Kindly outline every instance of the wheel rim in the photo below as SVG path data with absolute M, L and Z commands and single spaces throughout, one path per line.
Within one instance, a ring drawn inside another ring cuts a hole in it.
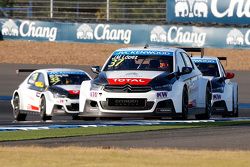
M 212 98 L 210 89 L 207 90 L 206 101 L 206 112 L 208 117 L 210 118 L 211 114 L 211 108 L 212 110 L 211 101 L 211 96 Z
M 14 98 L 14 103 L 13 101 L 14 106 L 13 113 L 14 113 L 14 117 L 17 118 L 19 113 L 19 97 L 17 94 Z

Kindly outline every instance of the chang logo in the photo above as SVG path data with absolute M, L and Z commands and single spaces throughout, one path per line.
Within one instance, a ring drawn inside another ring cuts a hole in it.
M 89 26 L 91 25 L 86 24 L 82 24 L 77 30 L 77 39 L 88 39 L 92 40 L 93 38 L 93 29 Z
M 244 37 L 243 33 L 239 30 L 235 28 L 229 32 L 227 36 L 226 43 L 229 45 L 244 45 Z
M 16 24 L 13 20 L 9 19 L 9 20 L 5 22 L 2 26 L 2 35 L 11 36 L 18 36 L 19 34 L 18 26 Z
M 150 38 L 151 42 L 166 42 L 167 40 L 167 34 L 165 30 L 160 26 L 156 26 L 151 32 Z
M 208 14 L 208 4 L 207 0 L 175 0 L 175 16 L 178 17 L 202 17 L 207 18 Z

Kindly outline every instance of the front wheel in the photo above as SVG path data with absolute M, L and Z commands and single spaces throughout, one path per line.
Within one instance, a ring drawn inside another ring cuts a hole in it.
M 236 94 L 237 98 L 236 96 L 236 101 L 234 104 L 234 98 L 233 101 L 233 115 L 234 117 L 238 117 L 239 115 L 238 102 L 238 89 L 237 92 L 237 96 Z
M 206 89 L 205 105 L 205 112 L 206 113 L 202 114 L 195 115 L 196 119 L 202 119 L 200 120 L 210 119 L 212 111 L 212 103 L 211 105 L 212 95 L 211 89 L 212 88 L 208 87 Z
M 15 120 L 18 121 L 25 121 L 26 119 L 27 114 L 21 113 L 20 110 L 20 101 L 19 96 L 17 93 L 14 97 L 13 102 L 13 115 Z
M 189 119 L 188 118 L 188 92 L 187 88 L 184 87 L 183 89 L 182 98 L 182 113 L 179 115 L 172 117 L 172 119 L 185 120 Z
M 41 98 L 40 109 L 40 114 L 41 118 L 43 121 L 50 120 L 51 120 L 52 116 L 48 116 L 46 113 L 46 100 L 44 96 Z

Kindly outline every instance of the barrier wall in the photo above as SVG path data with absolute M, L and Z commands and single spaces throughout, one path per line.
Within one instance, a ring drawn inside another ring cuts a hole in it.
M 218 23 L 231 24 L 235 24 L 250 25 L 250 0 L 167 0 L 167 20 L 170 22 L 190 22 L 194 23 L 198 22 L 205 23 Z
M 202 47 L 225 48 L 243 48 L 248 49 L 250 45 L 250 28 L 243 28 L 239 29 L 233 28 L 201 27 L 189 26 L 163 25 L 129 24 L 99 24 L 77 23 L 48 22 L 36 21 L 22 20 L 0 19 L 0 26 L 2 34 L 4 40 L 23 40 L 46 41 L 69 42 L 96 43 L 108 43 L 131 44 L 146 44 L 146 43 L 155 45 L 176 46 Z

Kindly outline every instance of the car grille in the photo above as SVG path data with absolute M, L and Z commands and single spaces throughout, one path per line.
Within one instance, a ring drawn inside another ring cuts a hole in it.
M 151 91 L 151 86 L 138 86 L 126 84 L 127 85 L 106 85 L 104 89 L 104 91 L 109 92 L 128 93 L 142 93 Z
M 149 102 L 145 99 L 140 99 L 122 98 L 109 98 L 105 101 L 103 101 L 100 103 L 102 108 L 108 110 L 129 110 L 133 111 L 140 110 L 149 110 L 153 107 L 154 103 L 155 102 Z
M 79 94 L 68 94 L 68 98 L 71 99 L 79 99 Z
M 79 111 L 79 104 L 77 103 L 71 103 L 73 104 L 69 105 L 66 106 L 69 111 Z

